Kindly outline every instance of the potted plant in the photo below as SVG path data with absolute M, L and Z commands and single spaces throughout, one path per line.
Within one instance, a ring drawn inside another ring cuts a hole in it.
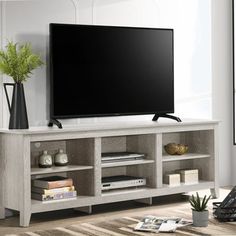
M 14 83 L 4 83 L 4 87 L 7 99 L 10 114 L 9 129 L 28 129 L 28 120 L 26 107 L 25 100 L 23 83 L 29 78 L 32 73 L 32 71 L 43 64 L 39 56 L 33 53 L 31 47 L 32 46 L 28 43 L 21 45 L 18 44 L 11 41 L 6 45 L 6 50 L 0 50 L 0 72 L 9 76 L 13 79 Z M 13 86 L 13 93 L 11 105 L 10 104 L 10 100 L 7 93 L 6 86 Z
M 209 200 L 211 197 L 211 195 L 208 197 L 205 195 L 203 199 L 200 198 L 198 192 L 196 194 L 196 198 L 193 194 L 190 198 L 189 201 L 192 207 L 192 211 L 193 225 L 199 227 L 207 227 L 208 225 L 209 213 L 207 209 L 207 204 Z

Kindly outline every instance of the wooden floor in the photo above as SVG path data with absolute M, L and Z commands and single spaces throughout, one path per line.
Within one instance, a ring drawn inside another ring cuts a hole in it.
M 67 210 L 37 214 L 33 214 L 31 220 L 30 226 L 28 228 L 24 228 L 18 227 L 19 221 L 18 216 L 10 217 L 4 220 L 0 220 L 0 236 L 8 234 L 17 234 L 25 232 L 33 232 L 37 230 L 43 230 L 50 229 L 58 227 L 65 227 L 73 224 L 86 222 L 90 221 L 104 221 L 121 217 L 128 216 L 132 217 L 133 216 L 151 214 L 155 214 L 155 212 L 164 216 L 166 212 L 166 207 L 171 208 L 170 207 L 174 209 L 184 202 L 188 203 L 187 202 L 187 198 L 180 195 L 172 195 L 172 196 L 156 198 L 154 200 L 154 204 L 151 206 L 147 206 L 133 201 L 102 205 L 93 207 L 93 213 L 90 215 L 81 212 L 77 212 L 72 210 Z M 230 188 L 220 189 L 220 198 L 213 201 L 219 201 L 223 200 L 228 193 Z M 211 191 L 208 190 L 204 191 L 199 191 L 200 195 L 208 194 L 209 195 Z M 186 212 L 191 212 L 190 204 L 186 204 Z M 222 231 L 229 226 L 222 224 Z M 191 216 L 189 213 L 189 217 L 191 220 Z M 213 205 L 210 202 L 209 206 Z

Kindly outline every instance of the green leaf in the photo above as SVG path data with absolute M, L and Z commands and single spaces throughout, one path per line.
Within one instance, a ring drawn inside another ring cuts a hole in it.
M 191 205 L 193 210 L 198 211 L 202 211 L 206 210 L 207 206 L 207 204 L 209 200 L 211 197 L 211 195 L 208 197 L 205 195 L 203 199 L 201 199 L 197 191 L 196 196 L 192 195 L 189 200 L 189 201 Z
M 196 199 L 197 203 L 197 205 L 199 212 L 201 209 L 201 200 L 199 196 L 198 192 L 196 193 L 197 195 L 197 201 Z
M 43 65 L 43 63 L 39 55 L 33 53 L 32 51 L 31 44 L 27 43 L 23 45 L 19 45 L 10 41 L 6 46 L 6 50 L 0 50 L 0 72 L 9 76 L 12 77 L 15 82 L 21 82 L 25 81 L 29 78 L 32 73 L 32 71 L 42 65 Z
M 202 201 L 201 208 L 203 211 L 206 207 L 206 201 L 205 203 L 206 199 L 206 195 L 205 195 Z

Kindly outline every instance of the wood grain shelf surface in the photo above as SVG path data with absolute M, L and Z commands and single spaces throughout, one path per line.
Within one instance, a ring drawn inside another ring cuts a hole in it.
M 214 187 L 214 183 L 215 182 L 211 181 L 200 180 L 198 183 L 188 184 L 181 183 L 180 185 L 176 186 L 170 186 L 166 184 L 163 184 L 161 188 L 153 188 L 145 186 L 141 187 L 133 188 L 128 188 L 113 190 L 107 191 L 103 191 L 102 193 L 102 197 L 115 196 L 123 195 L 128 194 L 136 194 L 140 195 L 143 192 L 151 192 L 155 193 L 152 195 L 160 196 L 164 194 L 165 195 L 172 191 L 174 192 L 172 193 L 178 193 L 191 191 L 193 189 L 197 189 L 212 188 Z
M 163 155 L 162 162 L 178 161 L 185 160 L 197 159 L 204 158 L 209 158 L 210 156 L 210 154 L 206 154 L 192 153 L 186 153 L 188 154 L 180 155 Z
M 33 213 L 49 211 L 54 210 L 65 209 L 70 208 L 74 208 L 80 206 L 84 206 L 91 205 L 92 201 L 93 203 L 95 198 L 94 196 L 78 196 L 74 198 L 55 200 L 51 201 L 47 201 L 45 202 L 32 199 L 31 200 L 31 208 Z
M 66 166 L 54 166 L 50 168 L 46 168 L 32 167 L 31 170 L 31 175 L 35 175 L 48 174 L 54 173 L 67 172 L 75 171 L 86 170 L 93 169 L 93 166 L 77 165 L 70 165 Z
M 135 187 L 131 188 L 117 189 L 105 191 L 102 192 L 102 197 L 118 195 L 136 193 L 139 194 L 140 192 L 144 192 L 146 191 L 156 189 L 154 188 L 144 186 L 142 187 Z
M 171 186 L 167 184 L 163 184 L 163 188 L 161 189 L 179 189 L 190 188 L 192 186 L 196 187 L 197 186 L 201 189 L 202 187 L 202 189 L 206 188 L 210 188 L 214 187 L 214 183 L 213 181 L 209 181 L 199 180 L 199 182 L 197 183 L 188 183 L 190 184 L 180 183 L 180 185 L 172 186 Z
M 154 160 L 130 160 L 128 161 L 122 161 L 112 162 L 102 163 L 101 166 L 102 168 L 115 167 L 123 166 L 136 165 L 140 165 L 145 164 L 154 163 Z

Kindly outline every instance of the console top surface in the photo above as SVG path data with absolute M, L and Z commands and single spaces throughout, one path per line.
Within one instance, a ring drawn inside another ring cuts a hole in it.
M 31 127 L 28 129 L 10 129 L 4 128 L 0 129 L 0 133 L 19 134 L 46 134 L 76 132 L 87 132 L 113 130 L 137 129 L 153 128 L 170 127 L 181 127 L 195 125 L 216 125 L 220 122 L 216 120 L 206 120 L 186 119 L 181 122 L 177 122 L 173 120 L 165 120 L 160 119 L 160 121 L 143 120 L 135 121 L 137 120 L 131 121 L 125 121 L 91 122 L 81 123 L 70 125 L 63 125 L 62 130 L 55 126 L 53 127 L 41 126 L 35 127 Z

